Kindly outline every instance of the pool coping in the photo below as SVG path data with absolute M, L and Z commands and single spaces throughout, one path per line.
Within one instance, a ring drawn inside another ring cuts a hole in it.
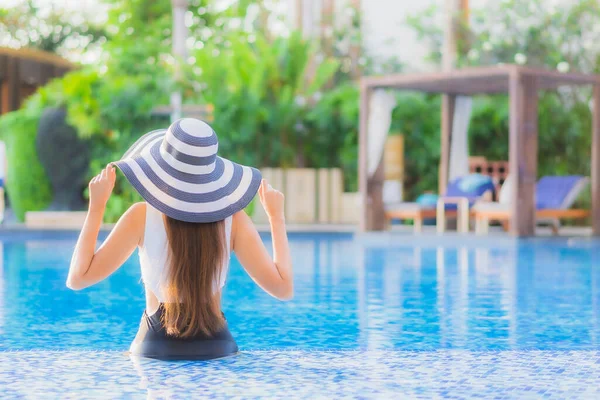
M 449 238 L 459 241 L 463 241 L 467 238 L 471 241 L 486 242 L 490 239 L 514 242 L 520 239 L 510 235 L 499 227 L 492 227 L 486 235 L 478 235 L 473 232 L 464 234 L 453 231 L 447 231 L 442 234 L 437 233 L 435 226 L 426 226 L 421 233 L 415 233 L 410 225 L 394 225 L 390 231 L 360 232 L 356 224 L 316 224 L 287 224 L 288 233 L 351 234 L 357 239 L 363 242 L 384 243 L 390 241 L 397 242 L 398 238 L 406 241 L 421 240 L 425 238 L 435 241 L 443 238 L 446 242 Z M 80 228 L 54 226 L 40 227 L 30 227 L 23 223 L 0 224 L 0 236 L 14 232 L 22 233 L 27 232 L 39 234 L 49 234 L 56 232 L 63 234 L 74 233 L 80 233 Z M 559 235 L 553 235 L 551 229 L 547 227 L 537 227 L 535 238 L 593 238 L 590 227 L 565 227 L 561 228 Z M 270 226 L 266 224 L 255 224 L 259 233 L 270 234 Z M 116 224 L 103 224 L 100 231 L 104 233 L 110 232 Z
M 321 233 L 356 233 L 358 230 L 356 225 L 352 224 L 287 224 L 286 228 L 288 232 Z M 50 232 L 54 231 L 67 232 L 80 232 L 81 229 L 70 227 L 53 226 L 39 227 L 31 227 L 21 223 L 13 223 L 0 225 L 0 233 L 7 232 L 21 232 L 25 231 L 36 232 Z M 267 224 L 254 224 L 258 231 L 267 233 L 270 232 L 270 226 Z M 101 231 L 111 231 L 116 224 L 102 224 Z
M 576 249 L 600 245 L 599 239 L 588 235 L 573 235 L 553 236 L 549 234 L 528 238 L 517 238 L 509 235 L 501 230 L 491 231 L 488 235 L 462 234 L 454 232 L 447 232 L 438 235 L 435 230 L 427 230 L 420 234 L 399 230 L 380 232 L 361 233 L 354 229 L 335 229 L 330 226 L 319 226 L 317 231 L 313 226 L 292 227 L 289 231 L 290 239 L 304 241 L 314 240 L 318 241 L 331 239 L 336 237 L 352 246 L 360 255 L 370 250 L 379 249 L 397 251 L 451 248 L 460 249 L 503 249 L 518 252 L 522 245 L 547 246 L 558 246 Z M 21 226 L 8 228 L 0 228 L 0 243 L 50 241 L 75 241 L 80 231 L 72 229 L 32 229 Z M 258 230 L 264 240 L 270 240 L 270 232 L 267 226 L 257 226 Z M 99 240 L 104 241 L 113 226 L 104 226 L 99 235 Z
M 287 225 L 288 231 L 302 231 L 300 232 L 312 231 L 325 232 L 323 231 L 342 232 L 358 232 L 358 226 L 354 224 L 318 223 L 312 223 L 302 224 L 292 223 Z M 54 230 L 78 231 L 81 229 L 70 227 L 53 226 L 43 227 L 34 227 L 28 226 L 24 223 L 5 223 L 0 226 L 0 231 L 23 230 L 31 230 L 35 231 Z M 567 235 L 572 235 L 591 236 L 591 227 L 562 227 L 560 236 Z M 394 225 L 391 230 L 376 232 L 374 233 L 400 233 L 418 236 L 420 234 L 415 234 L 411 225 Z M 546 227 L 536 227 L 536 234 L 541 235 L 551 235 L 552 233 L 550 229 Z M 423 234 L 437 233 L 435 226 L 425 226 L 423 229 Z M 508 234 L 498 227 L 490 227 L 490 234 L 494 234 L 503 233 L 508 236 Z M 260 223 L 254 223 L 258 230 L 268 230 L 270 224 Z M 101 230 L 111 230 L 116 224 L 110 223 L 106 223 L 101 226 Z M 456 234 L 456 231 L 447 231 L 443 234 Z M 470 232 L 466 235 L 471 235 L 475 232 Z

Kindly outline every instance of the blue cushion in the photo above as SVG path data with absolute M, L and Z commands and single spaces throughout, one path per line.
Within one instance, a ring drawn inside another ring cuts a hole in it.
M 421 194 L 416 200 L 416 203 L 423 206 L 427 208 L 435 208 L 439 197 L 437 194 L 427 193 L 423 193 L 425 194 Z
M 489 191 L 494 192 L 496 188 L 491 177 L 478 174 L 471 174 L 464 177 L 458 178 L 453 181 L 448 185 L 445 197 L 464 197 L 468 199 L 470 205 L 473 205 L 476 200 Z M 455 205 L 452 209 L 456 209 Z
M 419 195 L 415 202 L 426 208 L 435 209 L 437 204 L 437 201 L 439 197 L 437 194 L 427 193 Z M 432 218 L 430 219 L 424 219 L 423 222 L 424 225 L 435 225 L 436 219 Z
M 470 174 L 459 180 L 457 184 L 460 189 L 464 192 L 468 193 L 472 193 L 476 191 L 480 187 L 487 184 L 491 181 L 490 177 L 479 174 Z
M 584 177 L 582 176 L 544 176 L 538 182 L 536 188 L 536 209 L 560 209 L 566 198 L 573 189 Z

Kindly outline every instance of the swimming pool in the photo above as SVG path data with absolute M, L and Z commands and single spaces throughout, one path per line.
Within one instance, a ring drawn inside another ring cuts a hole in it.
M 292 391 L 299 397 L 387 397 L 400 394 L 412 396 L 468 396 L 472 395 L 586 397 L 600 396 L 600 242 L 589 239 L 540 239 L 520 241 L 496 238 L 379 235 L 358 237 L 347 234 L 291 234 L 295 279 L 295 299 L 282 304 L 260 291 L 233 258 L 223 299 L 224 311 L 242 354 L 228 359 L 206 363 L 166 362 L 132 359 L 124 354 L 135 334 L 144 305 L 137 255 L 105 282 L 81 292 L 70 292 L 64 285 L 76 234 L 65 232 L 1 232 L 3 260 L 0 270 L 0 384 L 1 396 L 108 397 L 183 396 L 197 390 L 201 394 L 279 397 Z

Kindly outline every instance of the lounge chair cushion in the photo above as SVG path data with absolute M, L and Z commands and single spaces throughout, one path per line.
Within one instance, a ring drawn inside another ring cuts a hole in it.
M 385 180 L 383 184 L 382 194 L 384 203 L 387 204 L 391 204 L 398 203 L 402 202 L 402 189 L 403 189 L 401 181 Z
M 498 195 L 498 203 L 504 204 L 508 204 L 508 205 L 512 202 L 514 193 L 514 174 L 509 174 L 502 185 Z
M 561 209 L 568 208 L 573 204 L 566 204 L 566 200 L 570 200 L 571 203 L 574 202 L 579 193 L 586 184 L 586 179 L 582 176 L 545 176 L 540 179 L 536 187 L 536 209 Z
M 491 180 L 490 177 L 479 174 L 470 174 L 458 180 L 457 184 L 460 190 L 467 193 L 471 193 L 475 192 L 482 186 L 487 184 Z
M 463 197 L 468 199 L 470 206 L 474 204 L 476 200 L 477 200 L 487 192 L 492 192 L 493 194 L 495 190 L 495 186 L 492 178 L 478 174 L 472 174 L 461 178 L 457 178 L 448 185 L 445 197 Z
M 588 178 L 581 176 L 548 176 L 540 179 L 536 187 L 536 198 L 537 196 L 536 209 L 541 210 L 549 209 L 556 210 L 565 210 L 571 208 L 574 202 L 588 183 Z M 478 202 L 473 208 L 475 211 L 486 212 L 510 211 L 511 198 L 514 188 L 512 175 L 510 175 L 505 182 L 500 192 L 499 198 L 499 202 Z
M 463 197 L 469 199 L 469 206 L 471 206 L 482 196 L 488 192 L 494 192 L 495 188 L 493 181 L 490 177 L 478 174 L 473 174 L 458 178 L 453 181 L 448 185 L 445 197 Z M 386 211 L 399 210 L 406 211 L 436 209 L 436 201 L 431 201 L 434 195 L 427 195 L 427 198 L 419 199 L 418 202 L 404 202 L 390 201 L 394 196 L 388 195 L 387 197 L 384 192 L 384 203 Z M 445 211 L 453 211 L 457 209 L 456 204 L 445 204 Z M 391 187 L 389 189 L 396 189 Z

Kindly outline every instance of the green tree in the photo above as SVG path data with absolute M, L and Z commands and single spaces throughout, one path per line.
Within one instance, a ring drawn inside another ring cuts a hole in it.
M 108 67 L 125 74 L 154 73 L 167 69 L 175 63 L 172 54 L 172 29 L 173 21 L 171 0 L 104 0 L 109 7 L 107 24 L 108 40 L 104 48 L 106 55 Z M 189 30 L 188 48 L 200 50 L 206 43 L 223 44 L 223 35 L 228 31 L 241 29 L 248 9 L 254 2 L 247 0 L 234 0 L 224 9 L 217 7 L 213 0 L 190 0 L 185 18 L 185 22 Z M 194 63 L 192 59 L 183 62 Z
M 17 48 L 26 47 L 54 53 L 71 58 L 75 55 L 74 50 L 80 53 L 94 47 L 104 40 L 105 34 L 103 28 L 83 19 L 78 14 L 58 8 L 53 4 L 42 7 L 32 0 L 23 0 L 15 6 L 0 8 L 0 46 L 4 46 Z
M 532 0 L 525 2 L 514 0 L 507 0 L 499 2 L 494 2 L 484 9 L 473 9 L 472 24 L 468 27 L 467 44 L 464 49 L 469 49 L 461 60 L 462 65 L 491 65 L 499 63 L 513 63 L 559 70 L 563 72 L 571 70 L 587 73 L 597 73 L 600 67 L 600 45 L 599 47 L 600 32 L 597 28 L 600 24 L 600 3 L 594 0 L 580 0 L 576 2 L 563 2 L 549 6 L 547 1 L 539 0 Z
M 594 0 L 582 0 L 575 2 L 562 2 L 550 7 L 544 0 L 533 0 L 526 2 L 515 0 L 506 0 L 487 4 L 485 8 L 475 8 L 471 10 L 472 17 L 469 26 L 464 26 L 458 61 L 459 66 L 495 65 L 502 63 L 520 64 L 556 70 L 561 72 L 574 71 L 593 73 L 600 71 L 600 32 L 597 28 L 600 24 L 600 4 Z M 546 91 L 541 94 L 539 104 L 539 175 L 590 174 L 591 125 L 591 114 L 588 106 L 591 93 L 589 89 L 561 88 L 561 90 Z M 482 96 L 475 99 L 469 133 L 471 154 L 485 156 L 491 159 L 508 159 L 508 106 L 506 96 Z M 440 63 L 442 31 L 434 21 L 439 10 L 432 8 L 409 18 L 407 22 L 413 27 L 422 41 L 431 48 L 429 58 L 433 63 Z M 434 173 L 428 173 L 420 181 L 431 189 L 435 189 Z M 410 147 L 410 152 L 417 151 L 416 158 L 429 159 L 433 166 L 435 151 L 430 155 Z M 439 140 L 439 126 L 423 132 L 424 135 Z M 440 113 L 434 106 L 430 112 Z
M 317 106 L 321 91 L 337 70 L 339 64 L 331 59 L 325 59 L 315 65 L 307 81 L 307 72 L 315 53 L 314 43 L 304 40 L 299 32 L 294 32 L 287 38 L 279 37 L 270 42 L 265 35 L 239 32 L 226 37 L 227 46 L 209 44 L 195 53 L 198 67 L 191 70 L 197 75 L 189 80 L 201 82 L 200 100 L 214 105 L 214 126 L 222 142 L 221 149 L 227 154 L 239 161 L 263 167 L 307 167 L 314 166 L 312 154 L 308 149 L 316 132 L 306 124 L 310 109 Z
M 458 66 L 494 65 L 501 63 L 513 63 L 559 70 L 565 72 L 571 69 L 586 73 L 598 72 L 600 67 L 600 32 L 597 28 L 600 24 L 600 4 L 595 0 L 579 0 L 575 2 L 560 2 L 550 5 L 545 0 L 532 0 L 525 2 L 518 0 L 505 0 L 489 3 L 484 7 L 470 9 L 471 17 L 468 24 L 462 26 L 460 36 Z M 432 6 L 420 13 L 410 16 L 407 20 L 407 24 L 414 29 L 420 40 L 430 48 L 428 59 L 435 64 L 441 64 L 441 48 L 443 41 L 443 32 L 437 18 L 441 10 L 436 6 Z

